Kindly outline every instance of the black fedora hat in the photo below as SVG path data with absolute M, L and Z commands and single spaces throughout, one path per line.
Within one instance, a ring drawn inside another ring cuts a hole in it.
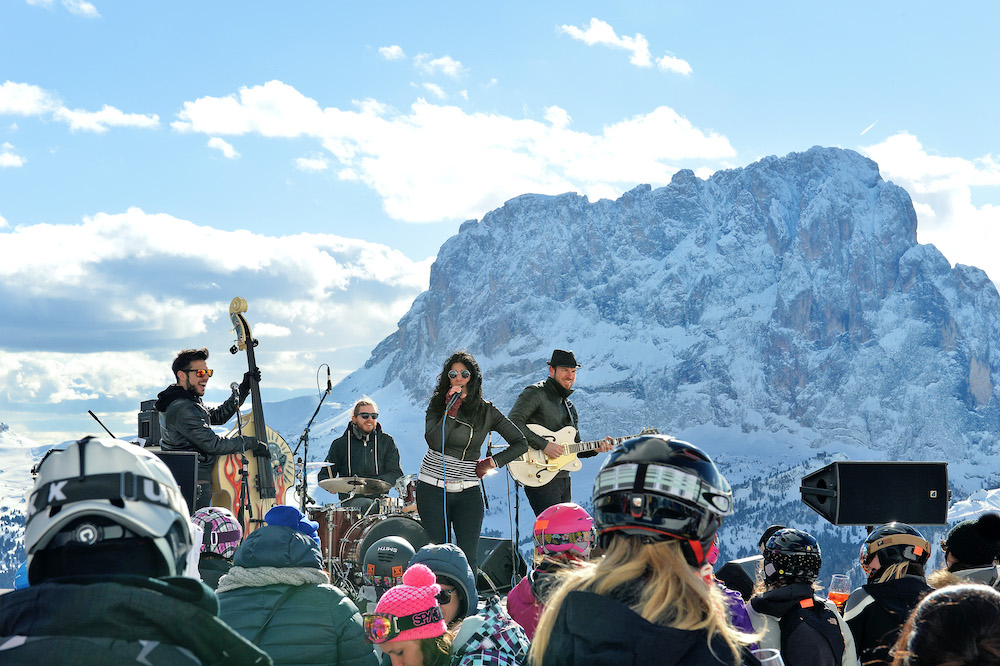
M 549 366 L 558 367 L 581 367 L 577 361 L 573 352 L 556 348 L 552 353 L 551 357 L 548 363 Z

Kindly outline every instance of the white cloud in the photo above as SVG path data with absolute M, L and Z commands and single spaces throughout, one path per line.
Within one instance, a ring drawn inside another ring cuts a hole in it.
M 84 0 L 62 0 L 63 6 L 71 13 L 88 18 L 99 18 L 100 15 L 95 6 L 91 3 Z
M 558 31 L 584 43 L 589 46 L 602 45 L 629 51 L 631 64 L 641 68 L 652 67 L 653 63 L 648 40 L 641 33 L 637 33 L 633 36 L 619 36 L 611 25 L 604 21 L 592 17 L 590 23 L 586 28 L 569 25 L 558 26 Z M 667 72 L 674 72 L 688 76 L 692 70 L 691 66 L 684 60 L 668 53 L 654 60 L 658 69 Z
M 1 215 L 0 216 L 0 228 L 8 227 L 8 223 L 6 219 Z
M 101 133 L 105 132 L 111 127 L 155 128 L 160 124 L 157 114 L 144 114 L 126 113 L 112 106 L 104 105 L 101 110 L 96 112 L 79 109 L 72 110 L 64 106 L 58 96 L 35 85 L 6 81 L 0 87 L 0 115 L 43 116 L 51 114 L 52 119 L 68 124 L 71 130 L 80 130 Z
M 240 157 L 240 153 L 235 149 L 233 145 L 218 137 L 211 137 L 207 143 L 208 147 L 218 150 L 228 159 L 236 159 Z
M 236 379 L 246 367 L 223 352 L 233 343 L 227 305 L 235 294 L 251 298 L 247 318 L 260 342 L 256 357 L 263 368 L 279 354 L 289 362 L 266 376 L 269 387 L 296 388 L 312 387 L 317 355 L 361 345 L 390 334 L 417 294 L 426 289 L 431 259 L 417 262 L 383 245 L 326 234 L 266 236 L 243 231 L 226 232 L 162 214 L 149 214 L 134 208 L 119 214 L 100 213 L 73 225 L 26 225 L 0 230 L 0 302 L 4 303 L 4 348 L 31 348 L 32 354 L 0 354 L 0 396 L 11 402 L 54 402 L 100 396 L 148 398 L 167 383 L 172 355 L 184 347 L 207 345 L 213 352 L 213 366 Z M 66 320 L 86 322 L 66 329 Z
M 415 65 L 427 75 L 433 75 L 440 73 L 453 78 L 458 78 L 464 69 L 461 63 L 449 56 L 445 56 L 434 59 L 428 54 L 421 53 L 415 59 Z
M 0 168 L 19 167 L 24 166 L 26 159 L 14 153 L 14 146 L 8 142 L 4 142 L 0 147 Z
M 403 59 L 406 57 L 402 48 L 397 45 L 391 45 L 393 46 L 381 47 L 378 50 L 379 55 L 383 58 L 390 61 Z
M 440 99 L 446 99 L 446 94 L 441 86 L 428 82 L 424 82 L 422 85 L 423 88 L 434 95 Z
M 312 172 L 327 170 L 329 167 L 329 161 L 326 157 L 319 157 L 308 158 L 302 157 L 296 159 L 295 162 L 297 168 L 303 171 Z
M 976 266 L 984 270 L 995 281 L 1000 280 L 1000 258 L 995 250 L 1000 246 L 1000 207 L 988 204 L 977 207 L 973 202 L 973 187 L 1000 188 L 1000 162 L 990 153 L 973 160 L 930 154 L 915 136 L 904 132 L 892 136 L 878 144 L 862 147 L 861 151 L 877 162 L 883 178 L 901 186 L 909 192 L 918 216 L 918 238 L 920 242 L 934 244 L 951 262 Z
M 174 127 L 182 131 L 215 135 L 255 133 L 271 137 L 310 136 L 335 159 L 338 178 L 363 182 L 379 194 L 390 217 L 411 222 L 477 218 L 513 196 L 527 192 L 555 194 L 575 190 L 593 197 L 619 194 L 639 183 L 665 185 L 680 166 L 699 168 L 736 154 L 726 137 L 700 130 L 667 106 L 604 127 L 600 134 L 569 130 L 570 113 L 557 107 L 546 108 L 545 122 L 484 113 L 467 113 L 459 107 L 433 104 L 421 99 L 404 113 L 374 100 L 355 101 L 355 110 L 321 109 L 318 103 L 282 82 L 272 81 L 260 86 L 240 89 L 237 95 L 186 102 Z

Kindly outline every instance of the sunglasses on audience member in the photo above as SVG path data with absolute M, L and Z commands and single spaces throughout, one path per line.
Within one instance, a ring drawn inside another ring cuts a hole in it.
M 459 372 L 455 370 L 450 370 L 448 374 L 449 378 L 454 379 L 459 376 Z M 462 378 L 469 378 L 471 374 L 469 370 L 462 370 L 460 374 Z
M 398 636 L 401 632 L 419 627 L 437 623 L 443 620 L 443 615 L 439 606 L 436 605 L 429 609 L 413 615 L 399 617 L 384 613 L 364 613 L 363 618 L 363 623 L 365 638 L 368 643 L 379 644 L 389 641 Z
M 356 415 L 363 419 L 367 419 L 378 420 L 379 412 L 360 412 Z
M 454 589 L 442 589 L 435 597 L 439 605 L 449 604 L 453 595 L 457 591 Z
M 183 371 L 186 373 L 194 373 L 199 378 L 206 377 L 213 377 L 214 370 L 210 369 L 188 369 Z

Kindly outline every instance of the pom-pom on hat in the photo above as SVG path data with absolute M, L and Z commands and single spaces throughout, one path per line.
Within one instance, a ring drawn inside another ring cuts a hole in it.
M 307 519 L 305 515 L 296 507 L 289 505 L 276 505 L 267 512 L 264 517 L 265 521 L 268 525 L 278 525 L 292 528 L 306 535 L 316 542 L 316 544 L 321 546 L 320 540 L 318 534 L 318 522 Z
M 960 563 L 971 566 L 984 566 L 992 564 L 1000 553 L 1000 515 L 992 512 L 982 514 L 978 518 L 964 521 L 957 524 L 949 532 L 945 540 L 945 551 L 951 553 Z
M 422 564 L 414 564 L 403 573 L 402 584 L 391 588 L 380 598 L 375 613 L 392 615 L 398 618 L 411 618 L 414 627 L 404 630 L 386 642 L 432 638 L 443 635 L 448 629 L 435 596 L 442 591 L 431 569 Z

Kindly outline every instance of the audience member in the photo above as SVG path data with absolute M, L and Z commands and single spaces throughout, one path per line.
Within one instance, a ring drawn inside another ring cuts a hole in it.
M 203 532 L 198 569 L 202 580 L 213 589 L 217 588 L 219 579 L 231 569 L 233 556 L 243 537 L 243 528 L 231 511 L 223 507 L 208 506 L 197 510 L 192 516 L 191 521 L 200 527 Z
M 763 561 L 760 573 L 763 579 L 762 590 L 750 600 L 749 616 L 755 631 L 761 632 L 759 647 L 780 650 L 785 666 L 858 666 L 858 661 L 851 633 L 833 603 L 815 594 L 814 587 L 822 562 L 821 549 L 816 539 L 806 532 L 786 527 L 773 533 L 762 548 Z
M 362 666 L 376 666 L 378 657 L 365 641 L 361 618 L 356 606 L 340 589 L 330 584 L 329 575 L 323 569 L 316 522 L 308 520 L 295 506 L 279 505 L 269 510 L 264 517 L 267 524 L 251 533 L 236 550 L 233 568 L 219 580 L 218 589 L 222 619 L 242 635 L 268 652 L 277 664 L 330 664 Z
M 960 584 L 931 592 L 922 600 L 906 622 L 893 649 L 893 666 L 1000 666 L 1000 592 L 990 587 L 979 584 Z
M 853 636 L 858 656 L 862 664 L 887 664 L 891 662 L 889 652 L 910 612 L 930 589 L 925 579 L 924 566 L 930 556 L 930 545 L 916 529 L 904 523 L 894 522 L 876 527 L 861 546 L 860 562 L 868 577 L 868 582 L 852 592 L 845 605 L 844 616 Z
M 146 663 L 270 664 L 270 658 L 218 619 L 218 598 L 203 582 L 182 576 L 192 544 L 188 509 L 171 472 L 159 458 L 140 447 L 120 441 L 87 437 L 60 449 L 51 449 L 37 466 L 37 478 L 28 502 L 25 540 L 30 586 L 5 594 L 0 605 L 0 664 L 79 664 Z
M 955 525 L 940 544 L 945 558 L 945 569 L 934 573 L 927 579 L 930 585 L 937 588 L 949 584 L 965 582 L 976 582 L 995 587 L 1000 586 L 1000 569 L 997 565 L 997 559 L 1000 552 L 1000 515 L 992 512 L 982 514 L 978 518 L 963 521 Z
M 389 656 L 392 666 L 446 666 L 450 661 L 450 638 L 447 633 L 447 626 L 436 598 L 441 590 L 432 571 L 422 564 L 415 564 L 404 572 L 403 583 L 388 590 L 380 599 L 374 613 L 365 613 L 364 618 L 365 639 L 370 643 L 379 645 L 384 653 Z
M 409 561 L 409 565 L 422 564 L 428 567 L 434 573 L 441 590 L 437 598 L 449 630 L 453 630 L 467 617 L 476 615 L 478 608 L 478 596 L 475 577 L 463 551 L 455 544 L 428 544 L 419 549 Z

